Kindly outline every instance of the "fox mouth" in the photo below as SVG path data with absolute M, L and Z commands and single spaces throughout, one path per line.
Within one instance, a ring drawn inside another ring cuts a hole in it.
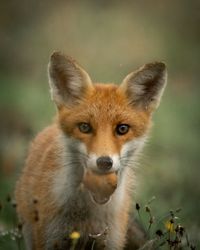
M 100 174 L 102 175 L 96 173 L 91 170 L 87 170 L 84 174 L 83 181 L 83 183 L 85 187 L 89 192 L 91 198 L 94 203 L 101 205 L 105 204 L 110 201 L 111 197 L 116 189 L 117 188 L 118 180 L 118 176 L 116 172 L 104 174 Z
M 90 192 L 89 191 L 92 200 L 93 202 L 99 205 L 103 205 L 107 203 L 111 200 L 111 196 L 105 197 L 101 196 L 101 195 Z

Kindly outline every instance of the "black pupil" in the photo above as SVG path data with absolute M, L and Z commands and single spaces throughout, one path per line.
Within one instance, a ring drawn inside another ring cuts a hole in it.
M 79 126 L 79 130 L 83 133 L 90 133 L 92 129 L 90 125 L 91 124 L 85 123 L 80 123 Z
M 118 125 L 116 130 L 119 135 L 122 135 L 127 133 L 129 129 L 129 126 L 125 124 L 120 124 L 122 125 Z
M 90 124 L 88 123 L 80 123 L 78 124 L 79 130 L 83 133 L 90 133 L 92 132 L 92 128 Z M 129 129 L 129 125 L 125 124 L 121 124 L 117 126 L 116 129 L 116 133 L 119 135 L 123 135 L 127 133 Z

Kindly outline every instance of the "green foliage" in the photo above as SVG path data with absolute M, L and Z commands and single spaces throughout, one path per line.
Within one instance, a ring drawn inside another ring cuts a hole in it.
M 153 197 L 146 205 L 141 207 L 141 205 L 137 202 L 135 207 L 137 212 L 138 219 L 143 227 L 146 234 L 147 239 L 145 244 L 140 248 L 144 250 L 145 249 L 151 250 L 159 249 L 168 250 L 189 249 L 193 250 L 197 249 L 194 243 L 190 241 L 187 229 L 181 224 L 182 222 L 180 215 L 182 209 L 180 208 L 174 210 L 170 210 L 170 211 L 161 216 L 154 213 L 154 209 L 152 207 L 152 202 L 156 199 Z

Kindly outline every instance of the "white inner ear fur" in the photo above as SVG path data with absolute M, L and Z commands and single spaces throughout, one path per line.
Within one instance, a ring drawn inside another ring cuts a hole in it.
M 163 63 L 157 62 L 159 63 L 153 63 L 147 64 L 142 67 L 136 71 L 131 73 L 128 75 L 126 77 L 123 81 L 120 87 L 128 96 L 130 103 L 144 108 L 153 110 L 157 108 L 159 106 L 160 100 L 164 91 L 166 85 L 167 79 L 167 73 L 165 64 Z
M 122 159 L 125 158 L 129 158 L 131 159 L 136 158 L 141 151 L 144 145 L 147 140 L 147 135 L 143 136 L 142 136 L 136 139 L 134 139 L 124 144 L 121 150 L 121 152 L 120 156 Z

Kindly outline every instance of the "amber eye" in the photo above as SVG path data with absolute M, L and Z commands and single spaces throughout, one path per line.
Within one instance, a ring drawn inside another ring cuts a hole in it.
M 123 135 L 127 133 L 128 133 L 130 127 L 128 126 L 130 125 L 124 124 L 121 124 L 117 125 L 116 129 L 116 133 L 119 135 Z
M 85 133 L 91 133 L 92 132 L 92 128 L 90 124 L 89 123 L 85 123 L 83 122 L 78 124 L 78 129 L 79 127 L 80 132 Z

